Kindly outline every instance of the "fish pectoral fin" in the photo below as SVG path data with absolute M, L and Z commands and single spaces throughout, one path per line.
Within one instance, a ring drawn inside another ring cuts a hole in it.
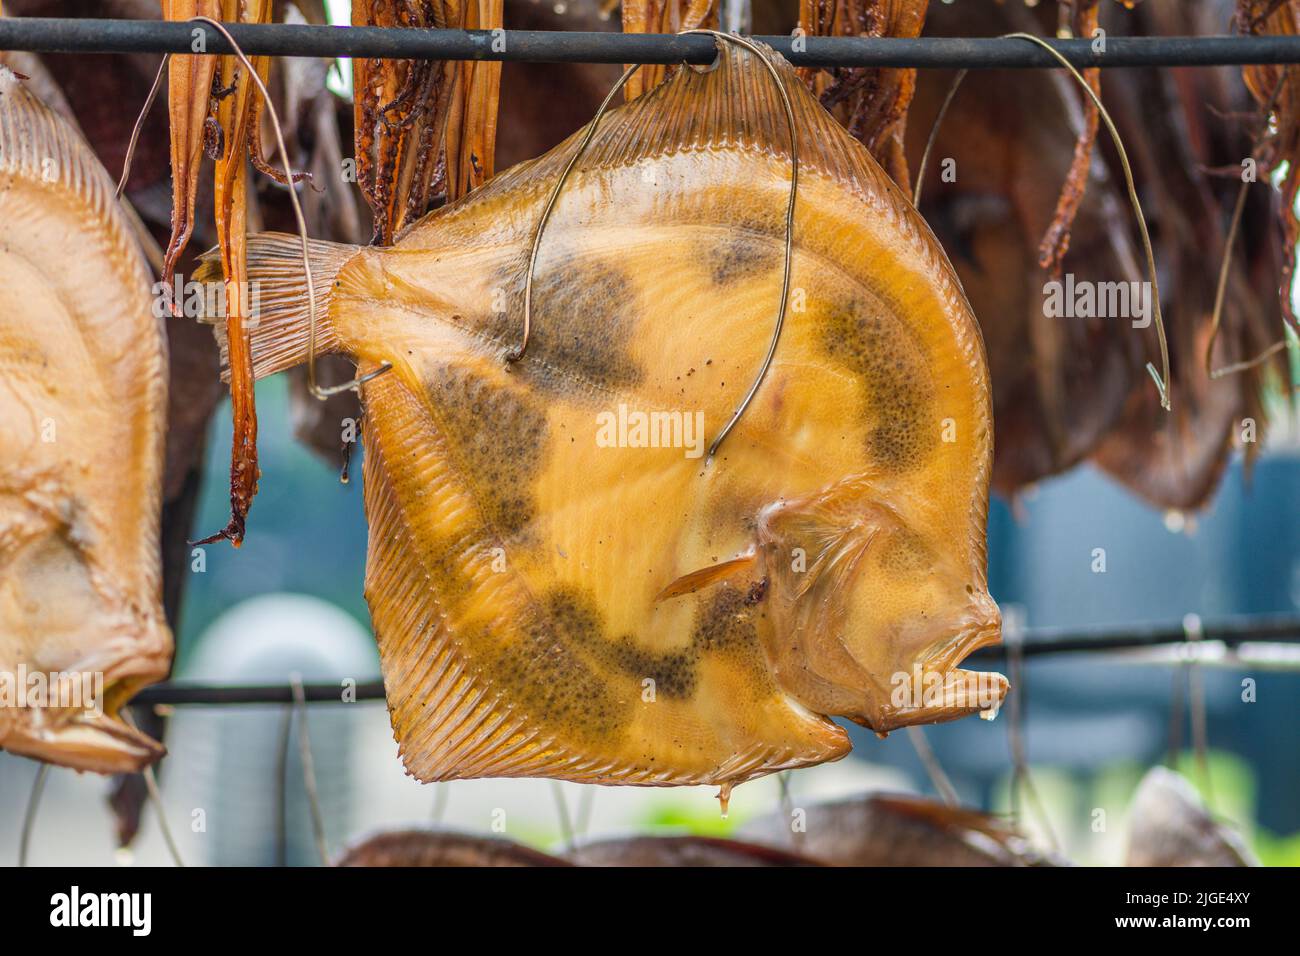
M 661 590 L 654 598 L 654 603 L 689 594 L 721 582 L 750 569 L 757 563 L 756 555 L 753 551 L 729 560 L 692 571 L 677 578 Z

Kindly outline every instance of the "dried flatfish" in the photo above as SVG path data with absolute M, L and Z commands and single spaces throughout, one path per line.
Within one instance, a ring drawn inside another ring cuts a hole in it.
M 997 710 L 1006 679 L 956 667 L 971 651 L 999 640 L 1000 616 L 986 589 L 985 523 L 992 436 L 986 363 L 978 329 L 945 256 L 908 200 L 775 55 L 767 53 L 793 108 L 799 156 L 789 315 L 761 387 L 714 458 L 704 451 L 744 400 L 771 345 L 782 277 L 792 158 L 782 99 L 764 61 L 726 45 L 713 71 L 679 70 L 661 86 L 605 116 L 554 204 L 532 276 L 532 340 L 518 362 L 529 255 L 541 214 L 584 134 L 415 223 L 391 248 L 311 243 L 318 347 L 354 357 L 362 374 L 392 368 L 364 385 L 365 497 L 371 535 L 366 590 L 380 647 L 392 722 L 408 772 L 425 781 L 480 776 L 545 776 L 604 784 L 724 784 L 844 756 L 849 737 L 825 715 L 842 715 L 880 731 Z M 255 374 L 262 376 L 305 362 L 310 332 L 298 238 L 270 233 L 249 238 L 249 275 L 262 287 L 262 322 L 250 333 Z
M 160 757 L 162 746 L 120 721 L 119 710 L 139 688 L 165 677 L 173 648 L 161 605 L 159 522 L 164 428 L 167 414 L 166 345 L 161 324 L 153 312 L 150 272 L 127 213 L 114 200 L 114 184 L 75 129 L 29 94 L 13 73 L 0 66 L 0 358 L 0 440 L 6 450 L 0 475 L 0 748 L 59 764 L 106 773 L 137 770 Z

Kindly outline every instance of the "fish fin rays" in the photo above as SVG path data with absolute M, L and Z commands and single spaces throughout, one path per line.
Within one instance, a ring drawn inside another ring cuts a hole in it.
M 309 304 L 300 236 L 280 233 L 261 233 L 247 237 L 247 271 L 249 287 L 246 297 L 253 320 L 244 322 L 250 341 L 254 376 L 257 380 L 306 362 L 310 335 Z M 316 355 L 338 350 L 337 336 L 329 318 L 332 295 L 339 269 L 357 252 L 356 247 L 311 239 L 308 244 L 316 309 Z M 222 276 L 219 255 L 215 249 L 205 253 L 193 277 L 205 290 L 210 283 L 221 284 Z M 204 314 L 200 320 L 212 325 L 220 350 L 222 380 L 229 382 L 228 347 L 224 314 Z
M 442 467 L 427 439 L 433 423 L 423 416 L 416 397 L 406 393 L 394 378 L 382 376 L 365 386 L 366 403 L 384 403 L 391 426 L 381 431 L 371 418 L 365 433 L 364 491 L 370 541 L 366 573 L 366 591 L 379 650 L 393 731 L 407 772 L 424 782 L 470 777 L 520 775 L 538 749 L 538 741 L 497 697 L 460 651 L 452 629 L 423 568 L 417 531 L 391 479 L 388 459 L 401 453 L 429 478 L 433 494 L 448 480 Z
M 653 89 L 601 118 L 597 132 L 578 163 L 582 170 L 634 165 L 679 153 L 701 152 L 723 147 L 749 149 L 789 161 L 790 135 L 782 94 L 766 67 L 753 53 L 729 43 L 720 43 L 718 65 L 706 72 L 683 66 Z M 864 148 L 822 107 L 797 76 L 792 66 L 771 48 L 758 44 L 780 78 L 792 108 L 800 168 L 812 168 L 865 196 L 891 195 L 894 208 L 910 207 L 910 202 Z M 471 195 L 481 198 L 504 192 L 529 179 L 541 183 L 566 165 L 585 133 L 585 126 L 558 148 L 534 161 L 522 163 L 500 174 Z

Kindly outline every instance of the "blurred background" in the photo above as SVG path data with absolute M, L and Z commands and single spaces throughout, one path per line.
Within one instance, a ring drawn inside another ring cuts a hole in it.
M 1201 667 L 1209 746 L 1208 777 L 1190 754 L 1185 667 L 1119 655 L 1076 654 L 1027 660 L 1022 678 L 1023 730 L 1037 802 L 1025 801 L 1020 822 L 1039 842 L 1080 863 L 1117 864 L 1123 859 L 1129 802 L 1142 771 L 1176 751 L 1182 768 L 1222 816 L 1238 825 L 1265 864 L 1300 864 L 1300 673 Z M 1235 461 L 1209 509 L 1195 517 L 1154 511 L 1087 466 L 1043 483 L 1011 504 L 995 498 L 990 519 L 990 589 L 1008 614 L 1031 628 L 1176 624 L 1191 612 L 1210 622 L 1230 615 L 1300 612 L 1300 464 L 1294 423 L 1280 412 L 1266 452 L 1249 478 Z M 284 681 L 295 671 L 306 681 L 376 680 L 379 668 L 361 588 L 367 542 L 357 458 L 350 484 L 291 438 L 285 380 L 279 376 L 258 385 L 263 477 L 244 547 L 208 546 L 193 566 L 178 638 L 177 679 L 238 683 Z M 310 704 L 307 719 L 329 851 L 377 829 L 435 822 L 554 849 L 574 830 L 590 836 L 634 831 L 721 834 L 780 805 L 780 783 L 774 776 L 737 787 L 727 818 L 721 816 L 713 787 L 673 790 L 597 787 L 529 780 L 488 780 L 424 786 L 403 774 L 382 702 Z M 295 730 L 283 749 L 289 707 L 175 707 L 166 739 L 170 754 L 159 770 L 167 818 L 186 863 L 259 864 L 316 862 Z M 132 850 L 116 853 L 104 779 L 52 767 L 31 839 L 32 864 L 170 863 L 152 808 Z M 1011 811 L 1008 707 L 994 722 L 970 719 L 925 729 L 929 740 L 964 802 L 1000 813 Z M 843 796 L 874 787 L 934 794 L 906 733 L 883 740 L 853 727 L 855 752 L 841 762 L 791 774 L 788 782 L 794 802 Z M 13 863 L 36 763 L 0 753 L 0 862 Z M 206 492 L 193 529 L 195 538 L 225 523 L 229 408 L 216 414 L 209 439 Z M 1096 548 L 1106 549 L 1106 573 L 1093 572 Z

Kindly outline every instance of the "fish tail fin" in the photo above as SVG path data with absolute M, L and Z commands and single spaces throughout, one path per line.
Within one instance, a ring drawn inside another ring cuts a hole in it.
M 248 236 L 246 250 L 249 314 L 244 326 L 249 335 L 254 377 L 259 379 L 307 362 L 310 331 L 309 299 L 300 236 L 280 233 L 262 233 Z M 338 271 L 358 251 L 356 246 L 309 239 L 308 250 L 315 304 L 315 349 L 317 356 L 339 350 L 338 338 L 330 318 L 330 306 Z M 220 349 L 222 381 L 229 381 L 229 353 L 224 310 L 204 314 L 200 320 L 213 326 Z M 215 248 L 204 254 L 192 278 L 202 286 L 223 281 L 220 254 Z

